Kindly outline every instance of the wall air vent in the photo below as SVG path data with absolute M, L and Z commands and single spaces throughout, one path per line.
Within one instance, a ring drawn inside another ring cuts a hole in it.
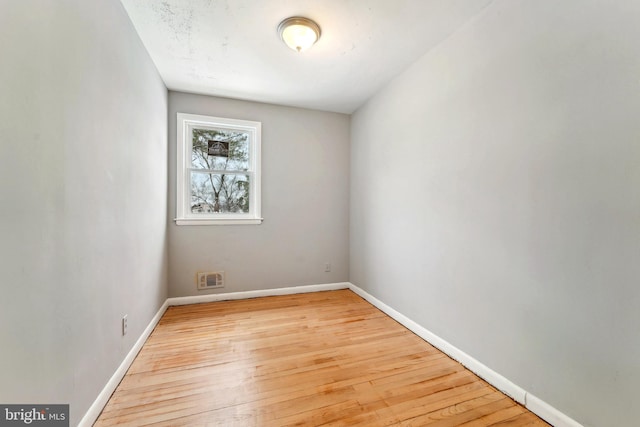
M 197 277 L 197 286 L 199 290 L 202 290 L 218 288 L 224 288 L 224 283 L 225 275 L 224 271 L 219 271 L 217 272 L 198 272 Z

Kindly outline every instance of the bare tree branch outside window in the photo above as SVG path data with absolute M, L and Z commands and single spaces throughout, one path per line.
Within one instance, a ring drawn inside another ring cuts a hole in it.
M 246 172 L 249 168 L 249 135 L 243 132 L 218 129 L 193 129 L 192 138 L 191 204 L 191 213 L 249 213 L 249 190 L 250 176 Z M 220 150 L 220 145 L 227 147 L 228 152 L 211 150 L 211 146 Z M 211 142 L 218 142 L 217 146 Z

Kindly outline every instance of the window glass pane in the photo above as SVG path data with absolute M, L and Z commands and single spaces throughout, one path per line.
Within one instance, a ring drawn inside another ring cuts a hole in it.
M 191 172 L 191 213 L 195 214 L 226 213 L 249 213 L 249 185 L 250 179 L 249 175 L 239 174 L 218 174 Z
M 249 170 L 249 133 L 241 131 L 236 131 L 220 129 L 208 129 L 192 128 L 192 167 L 200 169 L 219 170 Z

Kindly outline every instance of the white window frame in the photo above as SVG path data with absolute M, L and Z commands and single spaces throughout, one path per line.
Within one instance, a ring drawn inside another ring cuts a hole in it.
M 225 225 L 262 224 L 261 208 L 261 122 L 215 117 L 182 113 L 177 113 L 177 158 L 176 181 L 176 216 L 175 221 L 177 225 Z M 211 128 L 245 132 L 249 134 L 249 169 L 245 173 L 250 176 L 249 185 L 249 213 L 203 213 L 195 214 L 191 212 L 192 129 L 194 128 Z

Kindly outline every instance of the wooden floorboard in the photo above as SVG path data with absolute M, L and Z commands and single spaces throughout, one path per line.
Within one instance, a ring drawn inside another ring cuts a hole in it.
M 333 291 L 169 307 L 97 420 L 94 426 L 349 426 L 353 425 L 372 426 L 548 426 L 545 422 L 412 333 L 349 290 Z

